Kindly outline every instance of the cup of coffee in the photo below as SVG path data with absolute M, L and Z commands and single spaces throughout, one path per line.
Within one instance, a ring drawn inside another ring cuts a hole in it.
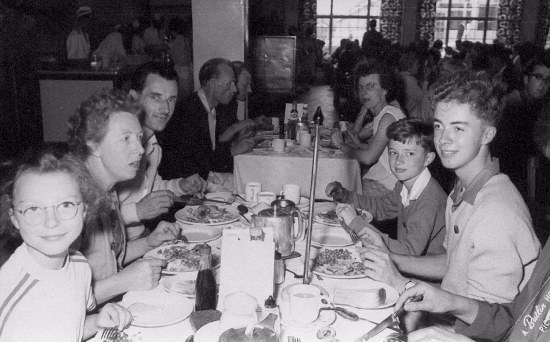
M 247 182 L 245 186 L 245 198 L 247 202 L 258 202 L 258 195 L 261 191 L 261 183 L 257 182 Z
M 275 201 L 276 197 L 275 193 L 265 191 L 267 192 L 260 192 L 258 195 L 258 202 L 261 202 L 271 205 L 272 202 Z
M 329 300 L 327 296 L 321 294 L 320 290 L 317 286 L 306 284 L 298 284 L 289 289 L 289 295 L 288 318 L 299 325 L 307 325 L 318 319 L 320 308 L 326 305 L 322 303 L 322 299 Z
M 311 145 L 311 141 L 312 137 L 310 133 L 305 132 L 301 132 L 300 137 L 300 145 L 305 147 L 309 147 Z
M 281 139 L 274 139 L 271 143 L 271 144 L 273 151 L 280 153 L 284 152 L 285 148 L 285 140 Z
M 289 147 L 294 145 L 294 140 L 290 139 L 285 139 L 286 146 Z
M 298 205 L 300 201 L 301 191 L 300 186 L 296 184 L 285 184 L 282 189 L 285 196 L 285 199 L 287 199 L 293 202 L 297 205 Z

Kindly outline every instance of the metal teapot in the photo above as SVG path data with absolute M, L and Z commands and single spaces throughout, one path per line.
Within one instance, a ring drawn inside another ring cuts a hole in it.
M 274 236 L 275 242 L 277 242 L 282 256 L 285 257 L 291 255 L 295 249 L 295 241 L 303 239 L 304 233 L 303 219 L 302 215 L 293 202 L 289 200 L 282 199 L 271 202 L 271 208 L 260 211 L 257 215 L 252 215 L 252 223 L 254 227 L 273 227 Z M 297 217 L 298 227 L 297 233 L 294 225 L 294 217 Z

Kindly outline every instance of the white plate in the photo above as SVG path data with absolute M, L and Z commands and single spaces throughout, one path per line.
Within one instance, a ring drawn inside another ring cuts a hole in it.
M 192 249 L 197 243 L 191 243 L 187 244 L 183 243 L 177 243 L 179 244 L 168 245 L 164 245 L 156 248 L 146 253 L 143 257 L 150 257 L 162 259 L 166 259 L 162 253 L 163 250 L 175 246 L 184 246 L 189 249 Z M 212 247 L 212 267 L 215 268 L 219 267 L 221 262 L 220 249 L 217 247 L 210 246 Z M 169 271 L 165 269 L 161 272 L 164 274 L 174 274 L 191 273 L 196 275 L 198 270 L 192 270 L 184 272 Z
M 225 209 L 231 215 L 225 220 L 218 222 L 202 223 L 204 222 L 194 222 L 191 217 L 192 217 L 192 211 L 197 210 L 198 206 L 187 206 L 177 211 L 174 216 L 178 221 L 189 224 L 198 225 L 205 225 L 209 226 L 226 224 L 237 221 L 240 217 L 237 209 L 230 205 L 218 204 L 203 204 L 206 206 L 215 206 L 221 209 L 221 208 Z
M 343 247 L 350 246 L 354 244 L 349 235 L 343 228 L 339 227 L 335 227 L 323 225 L 312 228 L 312 245 L 319 247 Z
M 202 326 L 199 330 L 195 332 L 193 340 L 195 342 L 208 342 L 217 341 L 223 332 L 221 326 L 220 321 L 215 321 Z
M 196 225 L 190 226 L 184 225 L 181 226 L 182 230 L 182 235 L 184 235 L 189 243 L 200 243 L 212 241 L 218 239 L 222 234 L 222 229 L 216 226 Z
M 133 316 L 132 325 L 142 327 L 161 327 L 175 324 L 186 319 L 194 309 L 194 301 L 180 295 L 167 293 L 153 290 L 154 291 L 135 291 L 127 293 L 120 304 L 131 312 Z
M 319 312 L 319 316 L 315 321 L 306 325 L 302 325 L 297 323 L 290 319 L 285 321 L 284 316 L 281 320 L 281 324 L 288 328 L 295 329 L 312 329 L 312 328 L 316 330 L 322 327 L 327 326 L 333 323 L 336 319 L 336 315 L 334 311 L 330 310 L 324 310 Z
M 392 287 L 382 282 L 376 282 L 380 288 L 384 288 L 386 292 L 386 301 L 377 305 L 373 306 L 369 306 L 361 305 L 356 306 L 348 304 L 335 303 L 335 305 L 340 306 L 347 306 L 362 309 L 382 309 L 387 308 L 394 305 L 397 301 L 399 297 L 399 293 Z M 343 288 L 346 289 L 348 288 Z M 352 289 L 354 288 L 349 288 Z M 360 290 L 362 289 L 357 289 Z
M 234 196 L 229 192 L 212 192 L 214 193 L 209 193 L 205 194 L 205 198 L 209 199 L 222 201 L 226 202 L 233 203 L 235 200 Z
M 313 220 L 316 222 L 325 224 L 331 226 L 341 226 L 339 219 L 331 220 L 323 217 L 319 214 L 326 214 L 327 212 L 335 210 L 337 204 L 333 203 L 318 203 L 322 206 L 315 205 L 314 211 L 315 213 Z M 373 219 L 373 215 L 369 211 L 357 208 L 356 210 L 358 215 L 359 215 L 367 222 L 371 222 Z

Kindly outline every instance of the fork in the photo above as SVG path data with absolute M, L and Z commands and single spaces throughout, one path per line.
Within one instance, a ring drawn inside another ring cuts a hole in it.
M 354 244 L 361 240 L 360 239 L 356 232 L 351 229 L 342 219 L 340 222 L 340 223 L 343 228 L 350 236 Z
M 293 336 L 288 336 L 288 342 L 301 342 L 301 339 Z
M 118 328 L 116 327 L 112 327 L 110 328 L 104 329 L 102 334 L 101 337 L 101 341 L 104 342 L 110 342 L 114 341 L 118 334 Z

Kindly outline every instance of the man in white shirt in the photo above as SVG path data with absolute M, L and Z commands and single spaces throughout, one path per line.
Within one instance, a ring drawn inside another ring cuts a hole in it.
M 203 193 L 206 188 L 206 182 L 196 174 L 183 178 L 164 180 L 158 175 L 158 169 L 162 156 L 162 147 L 158 144 L 155 134 L 163 131 L 173 114 L 177 99 L 178 83 L 177 85 L 178 76 L 173 68 L 161 63 L 150 62 L 143 65 L 136 71 L 132 80 L 132 89 L 129 93 L 139 100 L 143 108 L 142 123 L 144 135 L 144 147 L 145 151 L 141 167 L 136 178 L 119 186 L 117 190 L 121 206 L 121 212 L 124 219 L 129 241 L 138 238 L 143 234 L 144 228 L 140 221 L 154 219 L 160 215 L 166 213 L 172 207 L 175 197 L 185 194 Z
M 90 7 L 86 6 L 80 6 L 76 13 L 76 17 L 75 28 L 70 33 L 66 41 L 67 55 L 67 59 L 85 59 L 89 58 L 90 50 L 90 42 L 88 33 L 85 30 L 89 24 L 92 11 Z

